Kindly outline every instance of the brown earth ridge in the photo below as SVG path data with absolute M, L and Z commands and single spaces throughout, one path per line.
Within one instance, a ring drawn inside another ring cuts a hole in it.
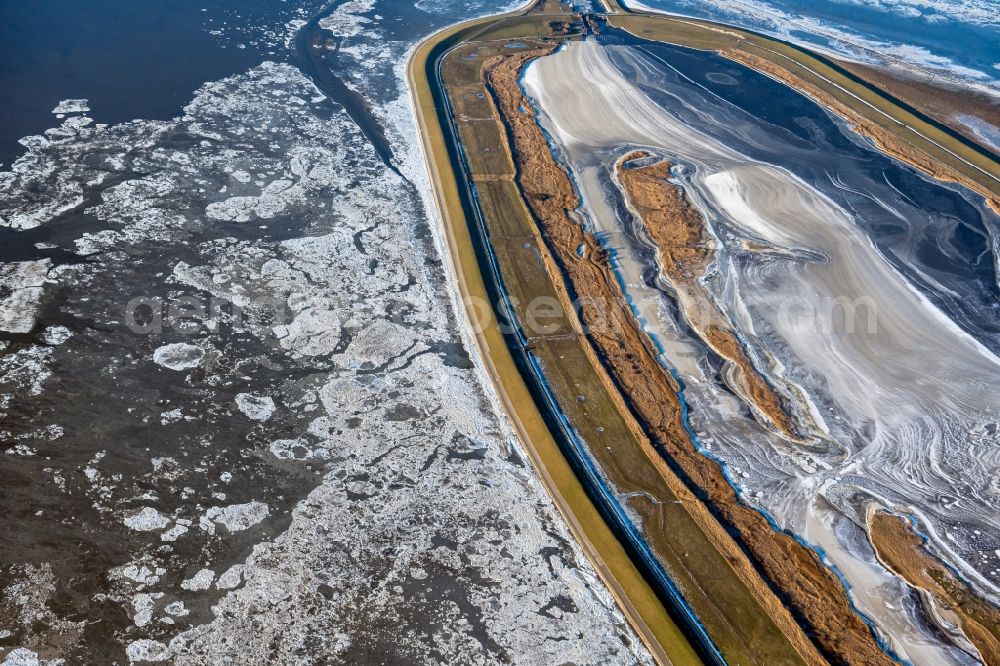
M 952 616 L 948 619 L 958 624 L 965 635 L 977 649 L 985 664 L 992 666 L 1000 665 L 1000 610 L 981 599 L 961 580 L 928 551 L 923 541 L 911 528 L 908 522 L 899 516 L 881 511 L 873 511 L 868 517 L 869 537 L 879 559 L 883 564 L 910 584 L 932 596 L 939 611 Z
M 508 138 L 517 169 L 517 181 L 551 254 L 551 272 L 561 277 L 581 303 L 578 313 L 593 349 L 623 397 L 623 401 L 647 435 L 726 530 L 737 535 L 744 552 L 753 567 L 742 569 L 737 561 L 732 564 L 748 578 L 758 573 L 780 600 L 778 608 L 760 594 L 761 608 L 779 618 L 788 608 L 827 660 L 846 664 L 887 664 L 892 662 L 875 641 L 870 629 L 854 611 L 841 582 L 820 560 L 817 554 L 787 534 L 775 531 L 761 513 L 743 504 L 717 463 L 698 453 L 684 426 L 678 388 L 668 371 L 659 363 L 652 343 L 629 311 L 611 268 L 608 255 L 596 238 L 575 222 L 571 214 L 580 204 L 568 176 L 556 162 L 518 83 L 523 66 L 546 51 L 492 57 L 484 66 L 485 80 L 508 130 Z M 824 657 L 800 643 L 795 629 L 785 629 L 807 663 L 822 663 Z M 695 256 L 679 250 L 675 258 L 683 261 Z

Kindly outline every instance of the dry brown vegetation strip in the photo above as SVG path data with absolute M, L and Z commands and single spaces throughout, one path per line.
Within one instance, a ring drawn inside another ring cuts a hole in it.
M 980 652 L 984 662 L 989 665 L 1000 665 L 1000 610 L 976 596 L 970 588 L 953 574 L 927 550 L 922 539 L 912 530 L 907 522 L 898 516 L 876 510 L 869 517 L 869 533 L 872 544 L 880 560 L 889 568 L 913 586 L 928 592 L 943 611 L 953 614 L 964 633 Z
M 681 189 L 669 183 L 671 164 L 664 160 L 647 166 L 626 168 L 628 162 L 646 156 L 644 152 L 628 154 L 618 162 L 617 174 L 626 191 L 630 204 L 640 216 L 650 236 L 659 249 L 662 270 L 675 280 L 692 280 L 700 277 L 712 254 L 712 249 L 706 245 L 704 222 L 700 214 L 690 202 Z
M 749 398 L 758 409 L 766 415 L 777 428 L 790 438 L 798 438 L 794 422 L 785 407 L 782 399 L 757 370 L 737 337 L 729 329 L 714 325 L 707 327 L 701 332 L 708 343 L 719 355 L 735 364 L 740 370 Z
M 566 282 L 583 304 L 578 313 L 583 324 L 590 328 L 589 339 L 636 416 L 648 433 L 727 527 L 738 534 L 757 567 L 778 590 L 782 601 L 776 608 L 762 599 L 763 612 L 772 613 L 778 623 L 785 606 L 795 611 L 824 653 L 841 663 L 871 665 L 892 663 L 875 641 L 868 628 L 852 608 L 841 583 L 813 552 L 788 535 L 774 531 L 761 513 L 741 503 L 717 464 L 698 453 L 684 428 L 676 385 L 658 360 L 649 340 L 625 306 L 607 256 L 600 244 L 567 214 L 578 207 L 578 200 L 569 178 L 555 161 L 517 82 L 522 66 L 538 54 L 526 53 L 489 59 L 484 68 L 486 80 L 507 125 L 518 170 L 517 181 Z M 822 659 L 803 646 L 799 653 L 814 663 Z M 790 640 L 797 641 L 797 628 L 785 630 Z

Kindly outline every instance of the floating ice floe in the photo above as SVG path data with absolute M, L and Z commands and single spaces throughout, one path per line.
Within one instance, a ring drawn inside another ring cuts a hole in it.
M 232 589 L 238 586 L 242 582 L 244 570 L 244 565 L 238 564 L 226 570 L 218 579 L 215 584 L 218 589 Z
M 351 37 L 371 29 L 369 27 L 372 23 L 372 19 L 361 15 L 362 13 L 371 11 L 375 4 L 373 0 L 354 0 L 341 4 L 334 12 L 320 20 L 319 25 L 336 37 Z
M 53 109 L 51 113 L 56 115 L 76 113 L 86 113 L 90 111 L 89 102 L 87 99 L 66 99 L 59 102 Z
M 182 409 L 176 407 L 175 409 L 166 411 L 161 413 L 161 425 L 166 425 L 181 420 L 183 417 Z
M 144 507 L 139 511 L 124 518 L 123 523 L 132 530 L 141 531 L 153 531 L 165 528 L 170 523 L 170 519 L 152 507 Z
M 140 639 L 129 644 L 126 650 L 126 654 L 130 662 L 157 662 L 164 661 L 170 656 L 170 652 L 167 646 L 160 642 L 150 639 Z
M 340 330 L 341 322 L 336 312 L 327 309 L 308 307 L 297 314 L 289 325 L 275 326 L 274 331 L 282 348 L 292 351 L 299 356 L 320 356 L 330 354 L 341 341 Z
M 179 371 L 193 368 L 198 366 L 205 354 L 204 350 L 194 345 L 186 343 L 172 343 L 160 347 L 154 351 L 153 358 L 154 362 L 163 367 Z
M 43 336 L 44 343 L 54 346 L 62 344 L 72 336 L 72 332 L 67 328 L 63 326 L 53 326 L 45 329 Z
M 176 617 L 183 617 L 188 615 L 190 611 L 187 609 L 182 601 L 174 601 L 164 607 L 164 611 L 169 615 Z
M 13 650 L 0 662 L 0 666 L 44 666 L 48 664 L 54 664 L 59 662 L 52 662 L 39 659 L 38 654 L 26 648 L 21 647 Z
M 154 570 L 146 565 L 130 564 L 110 571 L 108 575 L 112 578 L 124 578 L 140 585 L 149 585 L 157 583 L 160 579 L 160 576 L 165 573 L 165 569 L 158 567 Z
M 152 621 L 156 601 L 165 595 L 161 592 L 155 593 L 144 593 L 136 594 L 133 598 L 132 603 L 134 611 L 133 621 L 136 626 L 142 627 Z
M 29 333 L 34 328 L 38 305 L 43 292 L 43 286 L 51 264 L 49 259 L 44 260 L 0 264 L 0 292 L 7 295 L 0 300 L 0 330 L 11 333 Z
M 270 446 L 271 453 L 278 459 L 297 459 L 299 460 L 311 457 L 313 452 L 309 449 L 303 441 L 299 439 L 281 439 L 273 442 Z
M 272 398 L 267 396 L 258 396 L 247 393 L 239 393 L 235 399 L 236 403 L 240 411 L 252 420 L 265 421 L 271 417 L 275 409 L 275 404 Z
M 252 501 L 248 503 L 232 505 L 224 507 L 210 507 L 206 513 L 207 520 L 223 525 L 231 532 L 236 532 L 248 529 L 256 525 L 269 515 L 270 511 L 267 505 L 258 501 Z
M 175 525 L 161 534 L 161 541 L 170 542 L 175 541 L 188 532 L 191 521 L 183 519 L 178 519 Z
M 202 591 L 210 588 L 215 579 L 215 571 L 208 569 L 201 569 L 192 577 L 181 582 L 181 588 L 191 591 Z
M 206 207 L 206 216 L 211 219 L 243 223 L 256 219 L 269 219 L 281 212 L 291 203 L 301 203 L 304 199 L 305 192 L 301 187 L 294 185 L 291 180 L 279 179 L 265 186 L 259 196 L 238 196 L 211 203 Z

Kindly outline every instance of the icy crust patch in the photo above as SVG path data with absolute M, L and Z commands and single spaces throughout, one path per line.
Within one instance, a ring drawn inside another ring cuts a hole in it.
M 33 345 L 0 355 L 0 417 L 6 416 L 9 405 L 19 396 L 38 396 L 42 394 L 46 383 L 52 374 L 49 366 L 54 353 L 52 348 Z
M 203 25 L 205 30 L 219 40 L 225 48 L 252 48 L 260 53 L 275 56 L 290 47 L 296 31 L 312 15 L 323 8 L 325 3 L 320 0 L 302 0 L 294 3 L 284 2 L 261 5 L 250 11 L 238 4 L 215 6 Z
M 48 259 L 41 260 L 0 264 L 0 331 L 15 333 L 28 333 L 34 328 L 37 308 L 43 292 L 43 288 L 51 263 Z
M 974 132 L 977 137 L 996 152 L 1000 152 L 1000 128 L 984 121 L 974 116 L 960 115 L 955 118 Z
M 0 590 L 0 630 L 3 634 L 3 651 L 9 646 L 14 647 L 3 658 L 13 664 L 45 664 L 55 666 L 66 662 L 54 654 L 53 640 L 38 640 L 31 637 L 17 637 L 12 630 L 19 625 L 49 626 L 51 637 L 57 637 L 61 644 L 70 645 L 80 637 L 86 622 L 66 620 L 51 610 L 50 603 L 57 592 L 57 580 L 50 563 L 28 564 L 18 567 L 20 576 L 13 580 Z
M 414 6 L 423 11 L 448 17 L 453 16 L 454 6 L 450 0 L 416 0 Z M 496 14 L 508 12 L 523 6 L 528 3 L 520 0 L 514 0 L 510 2 L 491 7 L 489 11 Z M 477 9 L 483 11 L 481 7 L 472 7 L 471 9 Z
M 148 146 L 158 138 L 159 132 L 167 128 L 168 124 L 144 121 L 119 125 L 112 128 L 94 124 L 86 116 L 74 116 L 63 121 L 60 126 L 47 130 L 41 135 L 26 137 L 19 142 L 27 148 L 26 154 L 16 160 L 9 171 L 0 173 L 0 225 L 18 229 L 27 229 L 39 226 L 84 205 L 83 188 L 99 185 L 122 174 L 129 155 Z M 81 165 L 76 161 L 83 157 L 87 158 L 88 178 L 82 183 L 78 177 Z M 85 154 L 80 154 L 80 148 L 85 148 Z
M 241 393 L 236 396 L 236 403 L 240 411 L 252 420 L 261 421 L 265 421 L 271 417 L 275 409 L 275 404 L 272 398 L 265 396 L 258 396 L 246 393 Z
M 41 659 L 37 653 L 26 648 L 15 648 L 8 653 L 0 662 L 0 666 L 61 666 L 65 663 L 62 659 L 50 660 Z
M 153 355 L 154 362 L 166 368 L 179 371 L 197 367 L 206 353 L 202 349 L 194 345 L 186 343 L 172 343 L 157 348 Z
M 140 639 L 129 644 L 126 651 L 129 662 L 159 662 L 164 661 L 170 656 L 166 646 L 157 641 L 146 639 Z
M 329 15 L 322 18 L 319 22 L 320 27 L 330 32 L 333 36 L 338 38 L 355 37 L 361 35 L 369 36 L 372 19 L 363 15 L 372 11 L 375 5 L 375 0 L 351 0 L 340 4 L 336 10 Z
M 995 98 L 1000 92 L 1000 81 L 994 71 L 961 65 L 955 57 L 936 52 L 924 46 L 892 40 L 894 34 L 905 34 L 905 28 L 898 24 L 893 31 L 863 22 L 827 20 L 822 10 L 812 10 L 807 3 L 800 9 L 791 3 L 776 2 L 772 0 L 684 0 L 678 4 L 661 0 L 627 0 L 629 8 L 681 14 L 724 21 L 777 36 L 792 41 L 805 42 L 820 50 L 866 62 L 883 64 L 935 80 L 940 79 L 989 94 Z M 937 2 L 933 0 L 843 0 L 849 4 L 856 4 L 900 15 L 903 24 L 914 19 L 932 24 L 952 22 L 995 29 L 1000 24 L 993 0 L 970 0 L 962 2 Z M 919 42 L 923 38 L 916 36 L 912 41 Z
M 52 113 L 58 116 L 62 114 L 86 113 L 90 111 L 89 103 L 87 99 L 65 99 L 60 102 L 53 108 Z
M 336 68 L 353 89 L 377 103 L 372 103 L 372 110 L 379 115 L 385 102 L 396 97 L 402 89 L 401 84 L 392 73 L 391 63 L 406 61 L 402 56 L 409 46 L 409 42 L 399 40 L 394 29 L 397 18 L 384 16 L 383 12 L 394 13 L 393 8 L 386 7 L 375 0 L 353 0 L 339 5 L 329 14 L 320 20 L 319 26 L 325 30 L 336 43 Z M 407 15 L 402 20 L 411 20 Z M 453 15 L 452 21 L 458 19 Z M 408 9 L 412 14 L 413 8 Z
M 212 607 L 217 620 L 176 637 L 170 644 L 171 656 L 180 665 L 238 658 L 261 664 L 270 650 L 292 655 L 304 650 L 346 663 L 360 663 L 373 648 L 399 662 L 474 663 L 508 659 L 514 663 L 642 663 L 647 661 L 612 603 L 560 524 L 532 474 L 496 430 L 466 372 L 446 366 L 438 356 L 421 355 L 407 369 L 374 377 L 351 373 L 328 381 L 320 391 L 326 429 L 341 433 L 338 445 L 347 458 L 295 511 L 291 528 L 274 542 L 258 546 L 245 564 L 245 585 Z M 407 403 L 426 408 L 410 420 L 397 420 L 395 394 L 405 394 Z
M 166 527 L 170 522 L 168 518 L 152 507 L 145 507 L 140 510 L 132 514 L 128 515 L 123 519 L 123 523 L 130 529 L 138 531 L 151 531 L 160 530 Z
M 181 583 L 181 587 L 187 590 L 196 591 L 206 590 L 210 588 L 215 579 L 215 572 L 209 569 L 200 569 L 195 575 Z
M 238 532 L 251 528 L 265 519 L 269 514 L 269 509 L 267 505 L 256 501 L 248 503 L 223 507 L 212 507 L 206 513 L 206 517 L 211 521 L 223 525 L 231 532 Z

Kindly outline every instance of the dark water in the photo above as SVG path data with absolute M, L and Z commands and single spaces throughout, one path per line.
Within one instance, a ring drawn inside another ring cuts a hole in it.
M 24 150 L 16 143 L 21 137 L 39 133 L 61 121 L 49 113 L 61 99 L 88 98 L 95 122 L 114 123 L 136 119 L 166 119 L 178 114 L 198 86 L 207 81 L 242 71 L 266 58 L 277 58 L 245 37 L 252 25 L 269 25 L 292 8 L 285 3 L 262 0 L 214 0 L 210 2 L 190 0 L 39 0 L 35 2 L 0 0 L 0 90 L 3 121 L 0 125 L 0 163 L 8 165 Z M 214 29 L 223 29 L 224 35 L 209 34 Z
M 717 106 L 718 98 L 725 100 L 724 117 L 707 122 L 668 96 L 660 86 L 642 85 L 645 93 L 686 121 L 754 159 L 785 167 L 849 211 L 887 258 L 963 328 L 995 352 L 1000 350 L 1000 299 L 992 240 L 1000 231 L 1000 218 L 983 205 L 980 197 L 958 187 L 933 181 L 914 169 L 879 152 L 808 98 L 761 74 L 736 65 L 718 55 L 664 44 L 640 41 L 618 33 L 602 39 L 640 46 L 647 54 L 665 64 L 660 74 L 671 83 L 666 89 L 684 87 L 684 96 L 706 99 L 705 109 Z M 634 73 L 640 82 L 644 74 Z

